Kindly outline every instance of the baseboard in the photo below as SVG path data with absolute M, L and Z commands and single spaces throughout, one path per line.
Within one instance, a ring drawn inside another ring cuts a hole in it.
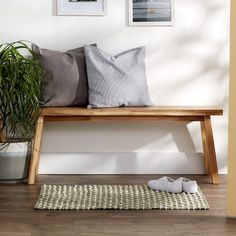
M 201 153 L 166 153 L 132 153 L 108 153 L 42 153 L 41 158 L 39 172 L 41 174 L 167 174 L 204 174 L 203 158 Z

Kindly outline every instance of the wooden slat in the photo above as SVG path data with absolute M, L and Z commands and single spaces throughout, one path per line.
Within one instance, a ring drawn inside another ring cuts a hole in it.
M 4 132 L 2 131 L 0 131 L 0 142 L 2 143 L 6 142 L 6 136 Z M 0 121 L 0 127 L 2 130 L 2 124 L 3 126 L 1 119 Z
M 209 161 L 209 169 L 212 179 L 213 184 L 220 184 L 220 182 L 218 172 L 217 162 L 215 148 L 213 135 L 211 119 L 210 116 L 206 116 L 204 120 L 204 124 L 203 128 L 205 129 L 205 133 L 207 146 L 207 150 Z
M 44 120 L 46 121 L 53 122 L 74 122 L 78 121 L 83 122 L 89 122 L 110 121 L 132 121 L 141 122 L 139 121 L 146 122 L 155 122 L 159 121 L 172 122 L 176 121 L 177 122 L 183 121 L 184 122 L 199 121 L 203 121 L 204 120 L 204 116 L 194 116 L 196 117 L 190 116 L 182 116 L 184 117 L 176 116 L 162 116 L 158 117 L 150 116 L 85 116 L 81 117 L 77 116 L 45 116 Z
M 206 130 L 205 123 L 203 120 L 201 123 L 201 130 L 202 140 L 203 152 L 204 164 L 205 170 L 205 174 L 207 175 L 211 174 L 208 172 L 210 171 L 209 168 L 209 153 L 207 139 L 206 134 Z
M 38 168 L 40 157 L 40 153 L 42 136 L 44 120 L 43 117 L 39 117 L 38 121 L 37 121 L 35 133 L 35 137 L 33 142 L 32 155 L 30 166 L 28 181 L 28 184 L 33 184 L 35 183 L 35 179 L 38 173 Z
M 166 107 L 133 107 L 111 108 L 99 108 L 93 109 L 68 107 L 62 108 L 64 107 L 56 108 L 43 108 L 42 112 L 42 116 L 99 116 L 194 116 L 221 115 L 223 114 L 223 110 L 217 107 L 178 107 L 172 106 Z

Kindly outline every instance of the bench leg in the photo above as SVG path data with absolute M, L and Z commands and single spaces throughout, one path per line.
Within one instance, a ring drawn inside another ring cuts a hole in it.
M 31 160 L 29 174 L 28 180 L 28 184 L 34 184 L 35 182 L 36 176 L 38 173 L 38 168 L 40 156 L 40 152 L 42 136 L 43 127 L 44 119 L 43 117 L 39 117 L 36 125 L 35 136 L 33 143 L 32 151 L 32 155 Z
M 205 126 L 204 121 L 201 121 L 201 132 L 202 138 L 203 154 L 204 161 L 205 173 L 207 175 L 209 175 L 209 154 L 207 142 L 206 135 Z
M 0 130 L 0 142 L 2 143 L 6 142 L 5 135 L 3 131 L 3 130 Z M 0 129 L 3 129 L 2 128 L 3 125 L 1 119 L 0 122 Z
M 205 116 L 204 119 L 205 120 L 201 123 L 202 129 L 203 146 L 204 150 L 205 168 L 208 173 L 210 172 L 211 177 L 212 179 L 212 183 L 215 184 L 219 184 L 220 182 L 218 172 L 217 162 L 215 148 L 213 134 L 211 120 L 210 116 Z

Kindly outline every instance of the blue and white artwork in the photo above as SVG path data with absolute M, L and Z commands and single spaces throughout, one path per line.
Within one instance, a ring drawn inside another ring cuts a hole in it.
M 57 15 L 63 15 L 74 16 L 78 15 L 83 16 L 83 15 L 87 16 L 90 15 L 97 16 L 101 16 L 105 15 L 106 5 L 106 0 L 57 0 Z
M 156 23 L 163 24 L 161 23 L 167 24 L 173 21 L 173 0 L 130 0 L 130 8 L 131 6 L 130 14 L 133 14 L 130 18 L 131 22 L 134 23 Z
M 97 2 L 97 0 L 67 0 L 70 2 Z

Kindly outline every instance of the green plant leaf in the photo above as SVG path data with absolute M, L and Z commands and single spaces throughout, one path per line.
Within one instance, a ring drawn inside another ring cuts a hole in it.
M 40 99 L 40 91 L 43 71 L 37 59 L 34 55 L 33 51 L 29 48 L 25 42 L 18 41 L 12 43 L 0 45 L 0 117 L 1 123 L 0 132 L 4 132 L 8 138 L 19 138 L 30 141 L 34 134 L 35 124 L 40 114 L 40 104 L 44 103 Z M 26 52 L 30 56 L 23 55 L 22 51 Z

